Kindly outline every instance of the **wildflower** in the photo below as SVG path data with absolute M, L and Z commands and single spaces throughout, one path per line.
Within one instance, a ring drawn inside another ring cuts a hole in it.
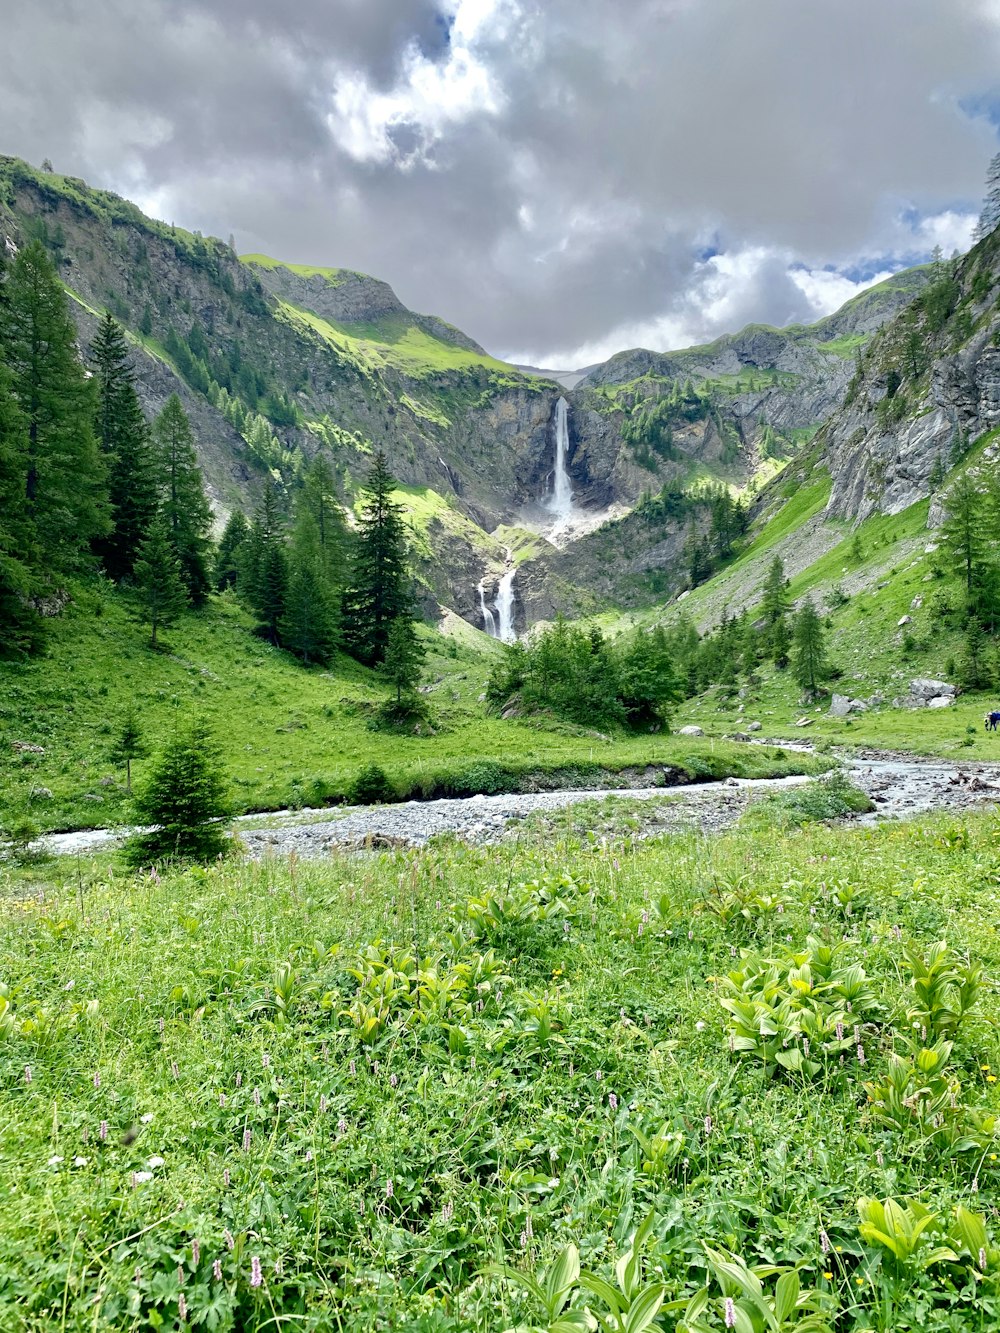
M 449 1201 L 442 1207 L 441 1218 L 442 1222 L 449 1223 L 452 1219 L 454 1211 L 453 1202 Z
M 865 1054 L 863 1046 L 859 1043 L 857 1047 L 857 1058 L 860 1065 L 865 1065 Z
M 60 1164 L 64 1161 L 63 1156 L 55 1155 L 48 1159 L 48 1166 L 56 1166 Z
M 985 1271 L 987 1264 L 987 1256 L 984 1248 L 980 1247 L 978 1254 L 979 1266 L 982 1271 Z
M 141 1171 L 132 1173 L 133 1187 L 140 1183 L 146 1183 L 153 1179 L 153 1173 L 148 1171 Z
M 338 1120 L 337 1127 L 337 1133 L 342 1136 L 348 1132 L 348 1122 L 342 1117 Z
M 100 1088 L 101 1084 L 101 1077 L 99 1072 L 95 1071 L 93 1075 L 93 1085 L 96 1090 Z
M 164 1160 L 162 1156 L 154 1155 L 148 1159 L 147 1164 L 149 1168 L 154 1169 L 163 1165 L 164 1165 Z
M 235 1242 L 233 1234 L 228 1227 L 224 1229 L 223 1236 L 227 1249 L 231 1252 L 233 1251 Z
M 254 1087 L 253 1092 L 253 1099 L 256 1107 L 260 1107 L 261 1103 L 261 1095 L 258 1087 Z
M 146 1113 L 140 1118 L 141 1124 L 147 1124 L 151 1123 L 154 1117 L 152 1113 Z
M 856 1277 L 855 1280 L 856 1285 L 860 1287 L 864 1285 L 864 1279 L 860 1277 Z
M 161 1016 L 158 1020 L 158 1031 L 161 1036 L 163 1035 L 165 1028 L 165 1019 Z
M 519 1240 L 521 1248 L 524 1249 L 527 1247 L 528 1242 L 528 1238 L 526 1233 L 523 1229 L 520 1235 Z
M 831 1280 L 833 1278 L 833 1274 L 831 1270 L 825 1270 L 823 1275 L 827 1280 Z
M 803 1052 L 808 1057 L 810 1048 L 809 1046 L 809 1042 L 807 1038 L 803 1038 Z
M 618 1108 L 618 1099 L 615 1093 L 609 1093 L 608 1098 L 609 1106 L 612 1111 L 616 1111 Z
M 704 1131 L 706 1135 L 711 1135 L 713 1128 L 713 1122 L 710 1114 L 705 1116 L 704 1125 Z
M 213 1262 L 212 1268 L 213 1272 L 213 1276 L 215 1280 L 221 1282 L 223 1279 L 221 1262 L 217 1257 Z
M 349 1063 L 349 1072 L 353 1077 L 356 1073 L 356 1062 L 352 1059 Z
M 248 1152 L 251 1146 L 252 1134 L 251 1130 L 248 1125 L 244 1130 L 242 1143 L 243 1151 Z
M 328 1043 L 324 1041 L 321 1047 L 321 1055 L 324 1059 L 328 1058 L 329 1054 L 329 1050 Z
M 172 1074 L 175 1079 L 179 1077 L 179 1070 L 178 1065 L 176 1061 L 172 1061 L 171 1066 L 171 1070 Z
M 182 1265 L 178 1263 L 177 1270 L 177 1277 L 178 1285 L 183 1285 L 185 1276 L 184 1270 Z
M 825 1229 L 821 1229 L 819 1235 L 821 1251 L 824 1255 L 828 1254 L 830 1250 L 830 1244 L 828 1234 Z
M 470 1058 L 470 1069 L 475 1071 L 476 1067 L 476 1058 L 473 1054 Z
M 838 1041 L 842 1041 L 844 1034 L 844 1027 L 842 1022 L 838 1021 L 836 1025 L 836 1037 Z
M 79 1155 L 73 1158 L 73 1165 L 76 1167 L 81 1167 L 87 1165 L 89 1159 Z
M 365 1201 L 363 1197 L 359 1201 L 359 1215 L 364 1217 L 365 1213 Z
M 975 1175 L 971 1183 L 971 1189 L 973 1193 L 978 1193 L 979 1187 L 978 1175 Z
M 224 1188 L 229 1189 L 231 1181 L 230 1172 L 228 1167 L 223 1170 L 223 1178 Z
M 730 1032 L 728 1040 L 730 1054 L 735 1054 L 735 1041 L 734 1034 Z
M 385 1195 L 386 1199 L 393 1198 L 394 1190 L 392 1178 L 391 1177 L 386 1179 L 385 1190 Z
M 24 1080 L 26 1084 L 30 1085 L 32 1081 L 32 1070 L 30 1066 L 25 1066 L 24 1071 Z
M 200 1262 L 200 1244 L 197 1238 L 193 1238 L 192 1243 L 192 1256 L 194 1265 L 197 1266 Z
M 695 1025 L 695 1029 L 700 1032 L 704 1030 L 706 1026 L 705 1022 L 702 1020 L 698 1020 Z
M 108 1135 L 108 1122 L 105 1120 L 101 1120 L 99 1128 L 99 1138 L 101 1142 L 106 1142 Z
M 390 1087 L 395 1088 L 398 1086 L 398 1080 L 397 1076 L 393 1073 L 390 1077 L 389 1081 Z
M 882 1151 L 880 1149 L 876 1151 L 876 1159 L 877 1163 L 880 1168 L 884 1167 L 884 1157 Z
M 725 1299 L 725 1309 L 724 1320 L 726 1328 L 734 1328 L 736 1324 L 736 1311 L 734 1302 L 732 1298 L 727 1296 Z
M 595 1081 L 601 1081 L 603 1078 L 603 1071 L 597 1070 L 594 1075 Z
M 987 1075 L 986 1081 L 989 1083 L 993 1083 L 997 1081 L 996 1076 L 991 1075 Z
M 270 1058 L 269 1054 L 265 1052 L 262 1056 L 262 1066 L 265 1070 L 269 1067 L 270 1063 Z
M 305 1155 L 305 1161 L 310 1163 L 313 1159 L 313 1153 L 311 1149 L 307 1149 Z
M 226 1098 L 225 1094 L 220 1092 L 219 1097 L 219 1104 L 220 1108 L 224 1108 L 226 1105 Z
M 178 1300 L 178 1315 L 181 1321 L 186 1321 L 187 1317 L 187 1306 L 186 1299 L 183 1293 L 180 1293 Z
M 237 1072 L 235 1078 L 235 1084 L 236 1088 L 241 1088 L 243 1080 L 243 1076 L 242 1072 Z
M 262 1274 L 259 1256 L 255 1255 L 251 1257 L 251 1271 L 250 1284 L 251 1288 L 259 1288 L 262 1284 Z

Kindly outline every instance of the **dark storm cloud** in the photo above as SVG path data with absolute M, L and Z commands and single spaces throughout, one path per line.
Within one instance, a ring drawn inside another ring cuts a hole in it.
M 997 104 L 1000 9 L 992 0 L 842 0 L 837 6 L 788 0 L 520 0 L 149 0 L 0 0 L 0 147 L 118 189 L 166 217 L 290 259 L 343 264 L 386 277 L 409 305 L 448 317 L 495 350 L 539 358 L 591 356 L 637 341 L 674 342 L 709 336 L 752 318 L 778 322 L 809 317 L 852 289 L 825 268 L 916 255 L 961 239 L 996 138 L 988 109 Z

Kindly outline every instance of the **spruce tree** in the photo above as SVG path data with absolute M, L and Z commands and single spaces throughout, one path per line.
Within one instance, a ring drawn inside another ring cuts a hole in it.
M 288 575 L 283 528 L 278 509 L 277 494 L 273 483 L 268 481 L 258 504 L 247 543 L 245 591 L 246 598 L 260 620 L 265 637 L 276 646 L 280 644 L 280 625 L 284 615 L 288 581 Z
M 945 545 L 964 581 L 969 595 L 973 592 L 985 557 L 987 544 L 984 529 L 984 521 L 987 512 L 986 497 L 975 478 L 965 473 L 954 482 L 944 500 L 945 519 L 942 530 Z
M 33 609 L 29 600 L 37 581 L 31 562 L 38 556 L 33 547 L 33 536 L 26 512 L 25 481 L 27 466 L 27 439 L 26 424 L 11 390 L 10 377 L 0 363 L 0 655 L 15 655 L 33 651 L 40 646 L 43 638 L 41 617 Z
M 94 396 L 75 351 L 76 333 L 62 286 L 43 246 L 37 240 L 22 248 L 11 265 L 0 310 L 0 359 L 9 367 L 11 390 L 24 422 L 26 434 L 23 478 L 24 514 L 30 530 L 30 544 L 38 553 L 40 570 L 57 577 L 89 565 L 91 542 L 109 530 L 106 475 L 93 430 Z
M 424 647 L 418 638 L 412 621 L 409 616 L 400 616 L 390 623 L 385 654 L 381 669 L 386 678 L 396 687 L 396 704 L 401 704 L 404 691 L 408 695 L 414 691 L 420 680 L 422 666 L 426 655 Z
M 197 722 L 178 735 L 167 745 L 148 781 L 136 796 L 135 811 L 140 820 L 154 827 L 130 841 L 125 848 L 126 859 L 133 866 L 149 865 L 173 859 L 205 862 L 225 853 L 229 847 L 224 821 L 230 812 L 225 783 L 220 766 L 220 752 L 203 723 Z
M 352 654 L 367 665 L 378 665 L 385 659 L 390 624 L 399 617 L 409 615 L 411 610 L 410 583 L 406 560 L 406 538 L 401 506 L 391 498 L 396 481 L 388 470 L 384 454 L 380 450 L 363 489 L 365 497 L 360 517 L 349 581 L 343 597 L 343 622 L 345 642 Z
M 154 422 L 153 433 L 162 512 L 190 600 L 197 607 L 205 602 L 210 586 L 208 565 L 209 539 L 212 517 L 195 451 L 190 423 L 178 396 L 173 393 Z
M 973 616 L 966 627 L 963 654 L 960 665 L 960 681 L 964 688 L 971 690 L 989 689 L 994 683 L 988 652 L 989 641 L 978 619 Z
M 811 600 L 807 599 L 794 619 L 793 630 L 793 669 L 796 681 L 806 690 L 814 694 L 827 670 L 825 655 L 825 638 L 822 623 Z
M 238 587 L 245 549 L 250 533 L 250 526 L 242 512 L 235 509 L 229 519 L 219 541 L 215 559 L 215 586 L 219 591 Z
M 343 586 L 348 535 L 342 511 L 338 502 L 334 474 L 324 454 L 320 452 L 306 467 L 302 475 L 301 489 L 296 501 L 296 521 L 308 516 L 314 526 L 320 555 L 331 583 L 338 588 Z
M 157 489 L 148 425 L 143 415 L 135 387 L 135 378 L 123 330 L 110 314 L 106 315 L 90 348 L 97 390 L 96 434 L 107 468 L 112 531 L 95 543 L 95 549 L 109 575 L 118 581 L 131 575 L 142 539 L 157 507 Z
M 158 514 L 151 523 L 146 537 L 142 543 L 134 567 L 134 579 L 136 594 L 145 619 L 151 626 L 151 648 L 158 648 L 158 630 L 174 622 L 186 604 L 187 599 L 181 571 L 165 520 Z
M 112 745 L 109 757 L 113 763 L 124 763 L 126 770 L 126 792 L 130 797 L 132 793 L 131 763 L 136 759 L 145 755 L 147 750 L 139 717 L 134 704 L 129 704 L 122 715 Z
M 311 519 L 307 516 L 297 522 L 288 554 L 288 579 L 282 618 L 279 626 L 282 645 L 306 662 L 328 662 L 336 646 L 337 632 L 337 619 L 335 599 L 321 550 L 318 533 Z
M 787 664 L 791 638 L 787 622 L 787 615 L 790 604 L 787 589 L 788 585 L 782 560 L 776 554 L 772 560 L 765 583 L 761 605 L 761 611 L 766 623 L 766 641 L 768 654 L 777 667 L 783 667 Z

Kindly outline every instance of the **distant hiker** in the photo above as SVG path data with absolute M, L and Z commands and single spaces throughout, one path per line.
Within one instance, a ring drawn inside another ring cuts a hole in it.
M 985 716 L 985 729 L 989 731 L 996 731 L 1000 722 L 1000 711 L 990 711 Z

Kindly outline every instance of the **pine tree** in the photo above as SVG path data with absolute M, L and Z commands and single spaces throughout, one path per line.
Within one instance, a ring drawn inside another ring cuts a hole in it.
M 407 616 L 400 616 L 390 623 L 386 649 L 381 671 L 396 688 L 396 703 L 401 704 L 403 692 L 410 694 L 419 683 L 422 665 L 426 655 L 424 647 L 417 637 L 412 620 Z
M 250 534 L 250 526 L 241 510 L 234 510 L 231 515 L 221 536 L 216 553 L 214 571 L 216 588 L 220 591 L 238 586 L 246 547 Z
M 988 169 L 986 180 L 986 192 L 981 213 L 974 234 L 974 240 L 978 242 L 993 233 L 1000 224 L 1000 152 L 991 159 Z
M 975 479 L 966 472 L 954 482 L 944 501 L 945 519 L 942 529 L 945 544 L 965 582 L 967 592 L 972 594 L 986 551 L 986 541 L 983 529 L 986 512 L 986 498 Z
M 26 518 L 32 547 L 38 551 L 38 568 L 55 577 L 88 565 L 91 541 L 110 530 L 105 471 L 93 431 L 93 395 L 75 351 L 76 334 L 63 289 L 42 244 L 36 241 L 22 248 L 11 265 L 0 310 L 0 359 L 9 367 L 11 388 L 26 429 L 23 486 Z
M 314 524 L 320 553 L 329 578 L 334 586 L 342 587 L 344 578 L 344 566 L 348 541 L 347 531 L 342 511 L 338 502 L 334 475 L 324 454 L 320 453 L 307 466 L 302 475 L 302 484 L 296 503 L 297 520 L 307 515 Z
M 162 512 L 190 600 L 195 606 L 202 605 L 207 597 L 210 586 L 208 567 L 209 536 L 212 517 L 195 451 L 190 423 L 178 396 L 173 393 L 154 422 L 153 433 Z
M 389 472 L 384 454 L 379 452 L 363 489 L 366 497 L 361 513 L 350 577 L 343 599 L 344 640 L 352 654 L 368 665 L 379 665 L 385 656 L 391 622 L 410 613 L 411 603 L 406 556 L 406 539 L 401 507 L 391 498 L 396 482 Z
M 989 641 L 978 619 L 973 617 L 969 622 L 966 630 L 963 655 L 960 665 L 960 681 L 964 688 L 971 690 L 989 689 L 994 683 L 991 675 L 988 651 Z
M 775 555 L 771 563 L 765 583 L 761 604 L 761 611 L 766 624 L 766 640 L 768 654 L 777 667 L 784 667 L 788 663 L 791 638 L 787 618 L 790 603 L 787 590 L 788 586 L 783 563 L 779 556 Z
M 90 348 L 97 390 L 96 434 L 107 468 L 112 531 L 95 543 L 95 549 L 109 575 L 118 581 L 131 575 L 140 544 L 157 507 L 156 480 L 148 425 L 143 415 L 135 388 L 135 379 L 124 334 L 119 324 L 107 313 Z
M 154 827 L 130 841 L 125 848 L 126 859 L 134 867 L 175 859 L 205 862 L 225 853 L 229 847 L 224 821 L 230 812 L 225 782 L 220 769 L 220 753 L 204 724 L 197 721 L 168 744 L 147 783 L 137 795 L 135 807 L 138 818 Z
M 134 568 L 134 580 L 137 597 L 145 618 L 151 626 L 151 648 L 158 647 L 158 630 L 173 623 L 186 604 L 187 599 L 181 571 L 165 520 L 158 514 L 151 523 L 146 537 L 140 547 Z
M 297 522 L 290 547 L 288 561 L 288 582 L 280 628 L 281 643 L 290 651 L 301 657 L 304 662 L 328 662 L 335 648 L 337 636 L 336 603 L 321 551 L 318 535 L 311 519 L 307 516 Z
M 136 759 L 143 757 L 147 751 L 139 716 L 134 704 L 129 704 L 122 715 L 112 745 L 109 757 L 112 763 L 123 763 L 126 768 L 126 792 L 130 797 L 132 793 L 131 763 Z
M 258 504 L 250 534 L 246 544 L 245 579 L 245 595 L 250 605 L 260 619 L 266 638 L 276 646 L 280 644 L 280 624 L 284 615 L 288 576 L 283 530 L 278 510 L 276 490 L 272 482 L 268 481 Z
M 795 617 L 793 625 L 793 669 L 796 681 L 811 694 L 816 692 L 819 682 L 828 670 L 825 659 L 825 637 L 821 621 L 811 600 L 807 599 Z
M 41 646 L 43 636 L 41 619 L 31 606 L 29 599 L 36 582 L 31 562 L 34 556 L 32 534 L 27 518 L 24 483 L 27 469 L 27 437 L 26 424 L 11 390 L 10 380 L 4 366 L 0 363 L 0 655 L 12 655 L 30 652 Z

